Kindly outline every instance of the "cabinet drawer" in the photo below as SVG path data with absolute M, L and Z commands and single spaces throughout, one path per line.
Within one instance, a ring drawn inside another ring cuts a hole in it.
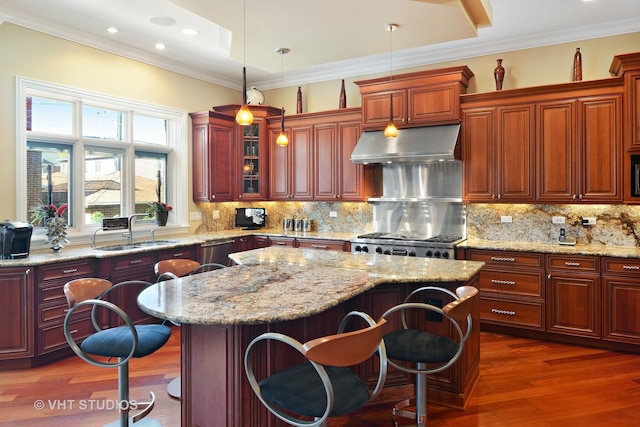
M 64 348 L 68 348 L 69 345 L 64 335 L 64 327 L 62 324 L 38 329 L 38 354 L 43 354 L 52 351 Z M 76 341 L 85 338 L 94 332 L 94 330 L 90 319 L 85 319 L 71 322 L 71 330 Z
M 486 292 L 494 292 L 502 294 L 507 294 L 538 297 L 544 297 L 544 271 L 534 272 L 522 271 L 516 272 L 496 271 L 492 270 L 482 269 L 479 275 L 479 286 L 481 291 Z
M 57 263 L 37 267 L 37 279 L 38 283 L 45 281 L 63 279 L 69 279 L 79 277 L 90 277 L 95 275 L 94 266 L 92 262 L 86 260 L 73 262 Z
M 272 246 L 283 246 L 294 247 L 295 239 L 293 238 L 269 238 Z
M 553 255 L 547 255 L 547 269 L 560 269 L 573 271 L 592 272 L 598 272 L 599 268 L 598 257 L 590 256 Z
M 48 322 L 54 322 L 58 324 L 62 324 L 69 306 L 65 303 L 63 304 L 50 304 L 42 305 L 37 308 L 38 312 L 38 326 Z M 84 318 L 90 316 L 91 306 L 83 306 L 76 309 L 74 313 L 74 318 Z
M 179 247 L 165 250 L 158 252 L 158 261 L 170 259 L 174 259 L 178 258 L 183 259 L 190 259 L 195 260 L 197 255 L 196 254 L 196 248 L 193 246 L 186 246 L 184 247 Z
M 303 248 L 325 250 L 345 251 L 346 242 L 344 241 L 327 240 L 309 239 L 297 239 L 298 247 Z
M 617 258 L 603 257 L 603 274 L 625 275 L 628 276 L 638 277 L 640 270 L 640 259 Z
M 544 304 L 540 302 L 507 301 L 484 297 L 480 299 L 480 318 L 482 322 L 492 323 L 523 327 L 531 329 L 539 329 L 544 330 Z
M 501 251 L 479 250 L 470 250 L 468 254 L 468 259 L 474 261 L 484 262 L 487 267 L 502 266 L 537 267 L 543 267 L 543 254 L 521 252 Z
M 139 253 L 133 254 L 128 257 L 124 257 L 116 259 L 113 263 L 113 270 L 119 270 L 128 269 L 132 267 L 138 267 L 146 265 L 153 266 L 155 262 L 155 252 L 151 253 Z

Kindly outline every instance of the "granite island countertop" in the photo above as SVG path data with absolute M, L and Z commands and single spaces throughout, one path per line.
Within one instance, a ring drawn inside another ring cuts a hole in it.
M 362 254 L 356 255 L 344 252 L 274 247 L 269 247 L 234 254 L 230 257 L 240 265 L 154 284 L 139 295 L 138 303 L 142 310 L 154 316 L 182 323 L 209 325 L 223 325 L 256 324 L 292 320 L 320 313 L 378 285 L 387 283 L 456 282 L 465 282 L 473 278 L 485 264 L 478 262 Z

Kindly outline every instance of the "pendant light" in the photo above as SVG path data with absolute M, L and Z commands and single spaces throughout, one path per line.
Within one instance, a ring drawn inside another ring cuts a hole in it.
M 243 70 L 242 93 L 242 104 L 240 109 L 236 115 L 236 122 L 240 125 L 245 126 L 253 124 L 253 115 L 249 109 L 247 103 L 247 95 L 246 72 L 246 0 L 244 0 L 243 5 Z
M 281 102 L 282 106 L 281 115 L 281 131 L 276 141 L 278 146 L 287 146 L 289 141 L 287 136 L 285 132 L 284 123 L 284 115 L 285 111 L 284 106 L 284 97 L 283 93 L 284 81 L 284 68 L 283 63 L 284 55 L 290 52 L 290 48 L 279 48 L 276 52 L 281 55 L 281 65 L 282 69 L 281 76 Z
M 398 133 L 398 129 L 393 122 L 393 93 L 390 93 L 389 123 L 385 129 L 384 132 L 385 137 L 389 138 L 393 138 L 397 137 Z M 389 33 L 389 51 L 390 73 L 390 82 L 392 82 L 392 43 L 392 33 L 397 30 L 399 26 L 396 24 L 388 24 L 385 28 Z

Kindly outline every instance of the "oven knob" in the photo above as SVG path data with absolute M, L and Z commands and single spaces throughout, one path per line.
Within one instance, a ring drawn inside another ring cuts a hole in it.
M 433 253 L 432 250 L 427 250 L 425 254 L 427 258 L 428 257 L 433 257 Z
M 442 252 L 442 258 L 449 258 L 449 253 L 447 252 Z
M 416 255 L 415 251 L 411 251 L 408 253 L 408 257 L 409 256 L 415 257 Z
M 354 246 L 354 250 L 355 252 L 359 252 L 361 251 L 361 247 L 359 245 L 355 245 L 357 246 Z
M 387 255 L 391 255 L 391 251 L 387 249 L 388 250 L 384 250 L 383 253 L 383 254 Z
M 441 256 L 441 255 L 440 251 L 435 251 L 434 253 L 434 257 L 436 258 L 440 258 Z
M 362 250 L 362 252 L 368 253 L 368 248 L 367 246 L 363 246 L 361 250 Z
M 376 253 L 381 254 L 383 253 L 383 251 L 381 247 L 376 247 Z

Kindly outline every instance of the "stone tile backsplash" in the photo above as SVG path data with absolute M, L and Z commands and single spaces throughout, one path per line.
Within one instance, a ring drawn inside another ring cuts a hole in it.
M 467 214 L 467 239 L 508 240 L 545 243 L 556 243 L 561 228 L 565 229 L 568 236 L 574 237 L 579 244 L 640 247 L 640 206 L 618 205 L 540 205 L 518 204 L 467 204 L 466 208 Z M 315 202 L 227 202 L 223 203 L 201 203 L 199 206 L 203 214 L 203 222 L 196 233 L 234 229 L 235 207 L 265 207 L 267 214 L 266 228 L 276 229 L 281 228 L 284 218 L 307 218 L 312 220 L 312 231 L 349 233 L 360 234 L 372 231 L 373 207 L 365 202 L 348 203 L 344 202 L 329 203 Z M 595 217 L 597 222 L 592 226 L 582 226 L 582 217 Z M 565 218 L 565 224 L 554 224 L 551 219 L 556 216 Z M 512 223 L 501 223 L 501 216 L 511 216 Z M 336 212 L 337 217 L 331 217 L 329 212 Z

